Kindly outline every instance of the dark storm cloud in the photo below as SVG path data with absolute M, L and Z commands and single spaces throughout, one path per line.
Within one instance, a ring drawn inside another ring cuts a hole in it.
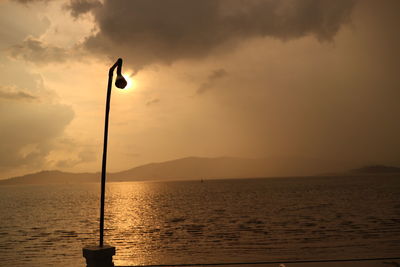
M 130 57 L 134 67 L 139 68 L 152 63 L 171 63 L 179 59 L 204 57 L 218 49 L 218 52 L 228 51 L 243 39 L 268 36 L 284 40 L 288 40 L 308 35 L 313 35 L 320 40 L 332 40 L 342 24 L 348 22 L 355 2 L 348 0 L 304 0 L 300 1 L 294 0 L 277 1 L 273 0 L 204 0 L 200 1 L 176 0 L 105 0 L 103 6 L 93 11 L 99 30 L 97 34 L 87 39 L 85 45 L 89 50 L 114 57 L 121 54 Z M 71 11 L 79 13 L 80 8 L 76 7 Z
M 212 88 L 213 84 L 218 80 L 227 75 L 227 72 L 223 69 L 216 69 L 218 70 L 214 70 L 208 77 L 207 81 L 202 84 L 197 90 L 197 94 L 202 94 L 208 90 Z
M 53 62 L 64 62 L 68 57 L 68 52 L 64 49 L 59 47 L 48 45 L 44 43 L 39 40 L 29 37 L 20 44 L 12 46 L 8 50 L 8 54 L 12 57 L 18 59 L 24 59 L 22 60 L 33 62 L 37 64 L 41 64 Z
M 71 15 L 75 18 L 79 18 L 78 17 L 91 11 L 96 8 L 101 7 L 101 2 L 96 0 L 71 0 L 70 3 L 65 5 L 66 9 L 71 11 Z

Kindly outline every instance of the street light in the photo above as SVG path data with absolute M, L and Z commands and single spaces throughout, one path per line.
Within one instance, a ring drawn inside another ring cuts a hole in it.
M 103 153 L 102 164 L 101 187 L 100 214 L 100 239 L 99 246 L 90 246 L 84 247 L 82 251 L 83 255 L 86 259 L 87 266 L 91 266 L 114 267 L 114 264 L 112 258 L 116 251 L 115 247 L 103 245 L 104 228 L 104 211 L 105 193 L 106 171 L 107 147 L 110 103 L 113 75 L 115 68 L 117 68 L 117 76 L 115 82 L 115 86 L 118 88 L 123 89 L 127 86 L 127 82 L 121 73 L 122 65 L 122 60 L 120 57 L 109 70 L 109 77 L 108 82 L 106 104 L 105 117 L 104 140 Z
M 110 109 L 110 103 L 113 74 L 116 67 L 117 69 L 117 76 L 115 82 L 115 86 L 118 88 L 123 89 L 127 86 L 127 82 L 121 73 L 122 65 L 122 60 L 120 57 L 109 70 L 109 77 L 108 82 L 106 103 L 105 118 L 104 138 L 103 149 L 102 166 L 101 185 L 101 189 L 100 212 L 100 239 L 99 246 L 103 248 L 104 226 L 104 211 L 105 193 L 106 171 L 107 148 L 108 136 L 109 113 Z

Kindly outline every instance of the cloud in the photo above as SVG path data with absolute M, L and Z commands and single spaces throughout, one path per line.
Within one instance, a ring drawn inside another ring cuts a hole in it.
M 31 167 L 40 168 L 45 161 L 45 157 L 49 154 L 54 145 L 53 143 L 56 138 L 63 134 L 65 128 L 73 118 L 74 114 L 71 108 L 65 105 L 34 102 L 1 101 L 0 110 L 0 123 L 2 130 L 0 133 L 0 139 L 4 141 L 0 145 L 0 172 L 6 172 L 18 168 Z
M 348 23 L 355 1 L 343 0 L 334 1 L 328 0 L 306 0 L 302 1 L 292 0 L 277 1 L 273 0 L 204 0 L 200 1 L 172 0 L 168 1 L 162 0 L 105 0 L 102 7 L 92 10 L 99 30 L 97 34 L 88 38 L 84 44 L 87 49 L 102 55 L 106 55 L 113 58 L 122 55 L 129 58 L 128 62 L 137 69 L 153 63 L 170 63 L 182 59 L 201 58 L 211 54 L 230 51 L 242 40 L 257 37 L 270 37 L 288 40 L 308 35 L 313 35 L 321 41 L 331 41 L 343 23 Z M 80 13 L 79 7 L 71 5 L 72 13 Z
M 101 2 L 97 0 L 71 0 L 70 3 L 65 5 L 65 9 L 70 10 L 71 14 L 74 18 L 78 18 L 78 17 L 87 13 L 93 10 L 93 9 L 101 7 Z
M 202 84 L 197 90 L 197 94 L 202 94 L 206 91 L 212 88 L 213 84 L 218 80 L 227 75 L 227 72 L 223 69 L 216 69 L 218 70 L 214 70 L 208 77 L 207 81 Z
M 38 2 L 48 2 L 53 0 L 14 0 L 12 1 L 17 2 L 21 4 L 28 4 Z
M 68 51 L 63 48 L 58 47 L 47 44 L 37 39 L 29 37 L 20 44 L 12 46 L 8 50 L 8 54 L 13 58 L 18 59 L 22 59 L 26 61 L 32 62 L 36 64 L 56 63 L 65 62 L 70 56 Z
M 160 102 L 160 99 L 156 98 L 154 99 L 149 100 L 151 101 L 146 102 L 146 106 L 150 106 L 156 104 Z
M 83 163 L 94 162 L 97 158 L 96 149 L 91 145 L 87 144 L 87 142 L 83 142 L 72 138 L 63 138 L 65 137 L 57 139 L 56 148 L 57 152 L 48 156 L 49 160 L 48 164 L 56 168 L 67 169 L 71 168 Z
M 47 31 L 51 24 L 49 19 L 45 16 L 32 8 L 27 8 L 18 4 L 12 2 L 6 1 L 0 1 L 0 24 L 2 29 L 4 29 L 0 31 L 0 50 L 2 55 L 3 50 L 15 44 L 22 42 L 28 35 L 37 37 L 43 35 Z
M 37 74 L 33 74 L 26 69 L 24 64 L 2 58 L 3 60 L 0 66 L 0 79 L 3 85 L 0 86 L 0 138 L 2 141 L 0 144 L 0 176 L 7 176 L 26 171 L 37 170 L 47 165 L 48 159 L 48 155 L 57 148 L 57 139 L 64 135 L 64 131 L 74 117 L 74 112 L 70 106 L 64 105 L 59 103 L 58 98 L 52 90 L 47 88 L 41 76 Z
M 8 87 L 4 86 L 0 86 L 0 99 L 17 100 L 28 100 L 28 101 L 37 99 L 37 97 L 32 95 L 32 94 L 22 91 L 18 91 L 13 88 Z

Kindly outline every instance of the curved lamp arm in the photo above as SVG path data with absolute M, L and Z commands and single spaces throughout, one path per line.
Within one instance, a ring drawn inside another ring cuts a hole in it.
M 109 72 L 109 76 L 111 79 L 112 80 L 113 73 L 116 67 L 117 69 L 117 77 L 115 82 L 115 86 L 118 88 L 123 89 L 126 87 L 127 83 L 127 82 L 124 77 L 123 77 L 121 72 L 122 70 L 122 64 L 123 62 L 121 58 L 118 58 L 118 59 L 110 69 Z

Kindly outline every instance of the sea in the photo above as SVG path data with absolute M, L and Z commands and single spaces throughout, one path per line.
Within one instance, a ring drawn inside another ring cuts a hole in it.
M 152 265 L 167 264 L 212 264 L 244 262 L 280 261 L 400 257 L 400 175 L 366 175 L 362 176 L 339 176 L 210 180 L 158 182 L 122 182 L 106 183 L 105 229 L 105 243 L 116 247 L 116 254 L 113 259 L 116 266 Z M 26 267 L 47 266 L 70 267 L 85 266 L 85 260 L 82 255 L 82 248 L 89 245 L 97 245 L 99 241 L 99 205 L 100 185 L 96 183 L 81 184 L 35 185 L 0 186 L 0 266 Z

